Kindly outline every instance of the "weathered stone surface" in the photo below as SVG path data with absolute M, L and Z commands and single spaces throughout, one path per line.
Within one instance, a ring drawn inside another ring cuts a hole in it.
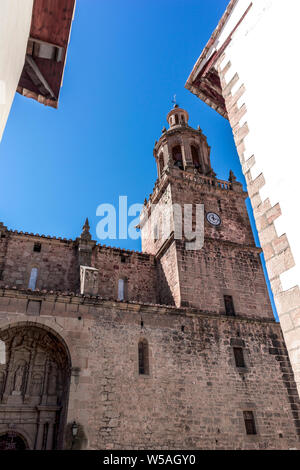
M 221 449 L 259 449 L 263 445 L 269 449 L 285 448 L 298 445 L 296 423 L 299 407 L 297 395 L 293 393 L 295 385 L 279 325 L 272 321 L 236 318 L 171 308 L 142 306 L 139 313 L 129 303 L 126 311 L 119 309 L 118 304 L 111 301 L 99 301 L 90 306 L 88 299 L 84 301 L 90 314 L 80 320 L 57 316 L 56 307 L 64 298 L 53 295 L 48 298 L 47 308 L 34 325 L 43 332 L 46 325 L 51 334 L 59 338 L 63 338 L 72 361 L 72 369 L 78 369 L 78 373 L 71 381 L 67 423 L 79 422 L 85 434 L 84 446 L 91 449 L 158 448 L 174 449 L 178 448 Z M 138 375 L 138 342 L 141 337 L 147 338 L 149 346 L 150 376 Z M 258 434 L 255 440 L 246 435 L 242 415 L 243 410 L 249 408 L 249 402 L 256 413 Z M 243 343 L 247 370 L 243 374 L 235 367 L 232 346 Z M 19 324 L 18 318 L 10 314 L 0 329 L 1 338 Z M 17 430 L 34 434 L 34 430 L 21 418 Z M 6 289 L 1 294 L 7 297 L 26 295 Z M 20 331 L 26 335 L 32 324 L 26 316 L 28 328 L 23 321 Z M 4 430 L 5 426 L 0 409 L 0 430 Z M 5 308 L 1 307 L 0 317 L 6 316 Z M 63 325 L 58 336 L 56 323 Z M 69 297 L 69 302 L 76 302 L 76 298 Z M 279 438 L 279 423 L 283 438 Z M 140 322 L 141 316 L 144 320 L 142 329 Z

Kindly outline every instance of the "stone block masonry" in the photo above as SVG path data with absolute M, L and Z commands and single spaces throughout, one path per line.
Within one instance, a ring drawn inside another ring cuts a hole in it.
M 31 295 L 24 291 L 1 289 L 0 294 L 0 337 L 20 324 L 24 332 L 34 326 L 59 338 L 66 346 L 72 359 L 72 366 L 67 423 L 79 422 L 82 436 L 75 446 L 90 449 L 284 449 L 298 446 L 299 426 L 299 401 L 291 368 L 279 325 L 272 320 L 256 320 L 228 317 L 214 313 L 201 314 L 196 310 L 106 301 L 91 297 L 35 293 Z M 141 338 L 147 339 L 149 350 L 149 375 L 140 375 L 138 365 L 138 344 Z M 257 429 L 257 435 L 247 435 L 243 418 L 243 411 L 253 410 Z M 42 301 L 40 317 L 33 317 L 23 308 L 29 298 Z M 233 350 L 236 345 L 244 351 L 245 368 L 236 368 Z M 26 435 L 33 433 L 32 424 L 20 415 L 17 429 Z M 5 430 L 6 424 L 0 405 L 0 432 Z M 65 431 L 65 443 L 71 438 Z

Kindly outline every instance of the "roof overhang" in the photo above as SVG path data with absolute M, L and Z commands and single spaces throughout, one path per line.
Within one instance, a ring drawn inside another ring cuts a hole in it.
M 185 85 L 186 88 L 196 95 L 203 101 L 228 120 L 228 116 L 222 90 L 219 74 L 215 66 L 219 58 L 220 58 L 231 41 L 232 36 L 248 12 L 252 5 L 251 3 L 243 15 L 235 25 L 233 29 L 226 39 L 221 44 L 217 41 L 232 12 L 239 0 L 231 0 L 228 5 L 226 10 L 213 33 L 194 66 L 192 71 Z
M 62 83 L 72 23 L 74 15 L 76 0 L 34 0 L 31 26 L 24 67 L 22 72 L 17 91 L 24 96 L 32 98 L 45 105 L 57 108 Z

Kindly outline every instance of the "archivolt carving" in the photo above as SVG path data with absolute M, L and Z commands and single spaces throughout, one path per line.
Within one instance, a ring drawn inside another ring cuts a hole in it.
M 36 448 L 40 448 L 44 445 L 51 448 L 55 447 L 56 439 L 53 429 L 55 429 L 57 434 L 61 434 L 61 418 L 66 408 L 70 376 L 70 368 L 69 359 L 64 344 L 51 333 L 36 326 L 22 326 L 0 331 L 0 340 L 5 342 L 7 363 L 0 365 L 0 402 L 2 406 L 0 410 L 0 419 L 2 410 L 6 413 L 6 417 L 11 414 L 10 422 L 20 418 L 20 411 L 16 415 L 13 410 L 14 405 L 19 411 L 22 406 L 27 417 L 29 412 L 32 413 L 31 422 L 36 422 L 36 435 L 32 437 L 32 442 L 36 442 Z M 43 419 L 41 413 L 45 413 L 45 425 Z M 48 430 L 51 430 L 52 435 L 47 437 Z M 9 407 L 5 412 L 5 405 Z

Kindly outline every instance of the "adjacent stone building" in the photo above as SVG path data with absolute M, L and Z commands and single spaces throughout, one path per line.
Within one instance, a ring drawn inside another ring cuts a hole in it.
M 153 150 L 159 174 L 154 189 L 141 214 L 142 253 L 98 245 L 91 237 L 88 219 L 76 241 L 12 231 L 0 226 L 0 448 L 35 449 L 278 449 L 298 448 L 300 431 L 299 400 L 293 374 L 279 324 L 274 321 L 260 260 L 260 250 L 255 245 L 244 201 L 247 195 L 232 173 L 228 181 L 218 181 L 210 163 L 210 148 L 200 128 L 194 129 L 188 125 L 188 113 L 177 106 L 168 114 L 169 129 L 164 129 Z M 180 217 L 184 227 L 189 221 L 192 228 L 179 238 Z M 166 214 L 171 220 L 166 230 Z M 194 210 L 185 212 L 186 205 Z

